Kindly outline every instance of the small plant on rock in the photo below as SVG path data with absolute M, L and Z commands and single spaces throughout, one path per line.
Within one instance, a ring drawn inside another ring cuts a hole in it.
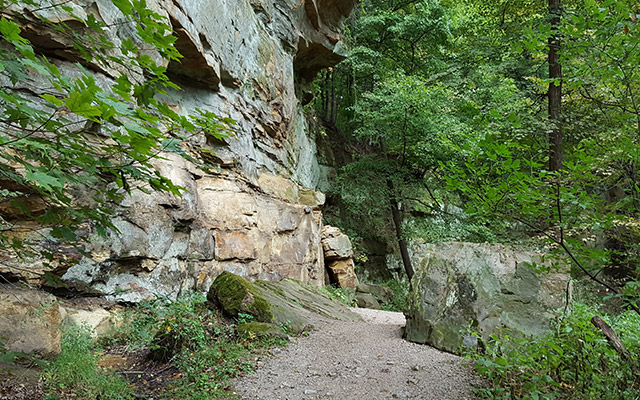
M 321 287 L 320 291 L 335 301 L 343 304 L 350 307 L 355 306 L 356 302 L 355 297 L 355 291 L 348 289 L 328 285 Z

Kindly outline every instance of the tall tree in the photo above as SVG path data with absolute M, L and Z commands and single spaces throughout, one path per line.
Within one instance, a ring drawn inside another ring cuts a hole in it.
M 549 11 L 551 31 L 548 41 L 548 56 L 549 82 L 548 97 L 548 110 L 549 118 L 552 124 L 549 134 L 549 162 L 548 167 L 550 171 L 557 171 L 562 169 L 563 159 L 563 141 L 561 112 L 562 98 L 562 67 L 560 60 L 561 41 L 559 31 L 562 11 L 561 0 L 549 0 Z

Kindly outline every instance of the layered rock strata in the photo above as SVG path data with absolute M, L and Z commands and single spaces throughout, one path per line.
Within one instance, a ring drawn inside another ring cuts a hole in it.
M 322 194 L 314 191 L 320 176 L 314 138 L 310 136 L 301 101 L 306 85 L 320 69 L 334 65 L 344 58 L 344 48 L 340 40 L 343 22 L 355 4 L 353 0 L 303 0 L 225 1 L 157 0 L 147 2 L 148 7 L 166 18 L 176 32 L 176 46 L 185 58 L 168 64 L 168 74 L 184 88 L 169 94 L 170 107 L 182 114 L 195 114 L 197 108 L 236 120 L 234 134 L 221 142 L 204 136 L 194 137 L 191 144 L 212 152 L 206 172 L 174 154 L 164 154 L 156 163 L 161 172 L 186 189 L 183 198 L 135 191 L 116 207 L 115 228 L 107 238 L 91 237 L 86 250 L 90 256 L 72 255 L 74 266 L 60 273 L 65 283 L 80 290 L 108 296 L 112 300 L 135 302 L 159 296 L 175 297 L 185 289 L 206 290 L 220 271 L 229 270 L 250 278 L 273 279 L 289 277 L 319 285 L 324 283 L 323 258 L 320 242 Z M 36 17 L 24 10 L 23 31 L 39 52 L 47 55 L 66 74 L 73 76 L 79 56 L 64 37 L 35 23 Z M 106 38 L 118 47 L 129 30 L 111 0 L 71 2 L 73 13 L 81 17 L 90 14 L 111 28 L 105 31 Z M 44 267 L 38 263 L 26 266 L 4 261 L 0 270 L 5 277 L 38 283 Z M 96 68 L 96 80 L 101 87 L 111 85 L 116 72 Z M 54 21 L 71 20 L 52 8 L 45 8 L 37 12 Z M 46 91 L 46 85 L 19 83 L 36 97 Z
M 177 155 L 167 166 L 166 172 L 177 183 L 190 189 L 182 198 L 165 196 L 161 194 L 148 195 L 136 192 L 120 205 L 114 223 L 120 232 L 112 232 L 108 241 L 98 238 L 87 246 L 90 255 L 68 270 L 62 279 L 81 290 L 94 290 L 121 301 L 134 302 L 158 296 L 174 296 L 185 290 L 206 291 L 217 274 L 226 270 L 253 279 L 276 280 L 287 277 L 319 285 L 324 282 L 324 265 L 320 243 L 321 207 L 325 198 L 321 193 L 303 189 L 284 178 L 263 173 L 256 187 L 236 173 L 222 173 L 218 175 L 198 175 L 196 171 L 189 171 L 189 166 Z
M 354 265 L 355 267 L 353 256 L 354 254 L 351 242 L 348 236 L 340 231 L 339 228 L 326 225 L 322 229 L 322 238 L 321 240 L 326 268 L 329 275 L 329 283 L 335 283 L 340 287 L 355 290 L 358 285 L 358 279 L 355 272 Z

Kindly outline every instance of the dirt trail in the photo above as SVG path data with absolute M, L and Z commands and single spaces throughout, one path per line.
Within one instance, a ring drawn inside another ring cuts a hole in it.
M 363 309 L 352 309 L 363 316 L 366 322 L 317 321 L 316 330 L 311 335 L 274 352 L 274 357 L 259 363 L 258 371 L 235 381 L 236 392 L 245 400 L 259 399 L 270 400 L 334 399 L 347 400 L 389 399 L 417 399 L 452 400 L 474 399 L 472 388 L 480 382 L 469 369 L 462 366 L 460 358 L 428 347 L 407 342 L 401 338 L 404 316 L 400 313 Z

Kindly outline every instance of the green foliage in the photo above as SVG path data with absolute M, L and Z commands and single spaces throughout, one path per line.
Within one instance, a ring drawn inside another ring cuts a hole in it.
M 46 367 L 44 374 L 50 394 L 48 398 L 55 399 L 58 393 L 66 393 L 70 392 L 74 394 L 74 398 L 92 400 L 99 398 L 107 400 L 124 400 L 133 399 L 133 388 L 121 377 L 115 373 L 102 370 L 98 365 L 98 356 L 90 330 L 86 327 L 76 326 L 68 326 L 63 329 L 62 338 L 62 353 Z
M 169 385 L 162 394 L 162 398 L 200 400 L 220 398 L 226 398 L 229 394 L 227 390 L 229 380 L 252 369 L 251 356 L 268 351 L 269 346 L 284 345 L 286 341 L 275 335 L 260 335 L 253 333 L 238 333 L 235 325 L 224 321 L 216 313 L 209 309 L 205 296 L 200 293 L 187 293 L 174 301 L 160 300 L 141 304 L 124 318 L 124 325 L 103 343 L 113 344 L 117 343 L 126 344 L 131 351 L 141 347 L 149 348 L 153 357 L 173 364 L 181 371 L 181 377 Z M 247 313 L 238 317 L 247 320 L 251 319 Z
M 621 358 L 610 346 L 600 331 L 590 323 L 591 316 L 600 314 L 596 308 L 576 303 L 572 314 L 565 316 L 547 336 L 532 339 L 511 335 L 508 331 L 493 336 L 486 346 L 484 354 L 474 353 L 466 356 L 472 359 L 476 370 L 488 380 L 490 387 L 477 390 L 482 398 L 507 399 L 640 399 L 640 379 L 634 373 L 629 363 Z M 636 358 L 640 351 L 640 317 L 631 311 L 617 316 L 605 318 L 619 336 L 627 348 Z
M 238 324 L 244 324 L 254 319 L 254 316 L 250 314 L 242 313 L 238 313 L 238 319 L 237 317 Z
M 211 334 L 207 328 L 207 324 L 213 321 L 213 313 L 208 309 L 205 296 L 198 293 L 190 293 L 173 302 L 169 302 L 160 308 L 161 312 L 159 316 L 160 322 L 150 347 L 155 358 L 166 362 L 179 353 L 199 350 L 205 347 Z
M 349 289 L 337 287 L 327 285 L 320 288 L 320 291 L 325 294 L 329 297 L 334 301 L 341 303 L 349 307 L 356 306 L 355 291 Z
M 408 304 L 407 300 L 409 292 L 409 283 L 405 280 L 389 280 L 381 285 L 389 287 L 393 291 L 393 295 L 390 301 L 384 304 L 382 304 L 381 309 L 388 311 L 399 312 L 403 312 L 407 310 Z
M 144 0 L 120 0 L 114 3 L 122 14 L 120 24 L 130 24 L 134 29 L 130 36 L 122 35 L 117 43 L 109 42 L 103 31 L 107 26 L 90 13 L 83 17 L 84 11 L 72 5 L 13 0 L 2 0 L 0 4 L 0 39 L 3 43 L 0 53 L 0 127 L 0 177 L 3 181 L 0 202 L 7 212 L 0 215 L 0 243 L 3 249 L 11 249 L 20 257 L 40 252 L 53 262 L 56 245 L 75 242 L 86 235 L 78 233 L 78 226 L 89 220 L 100 235 L 111 227 L 112 206 L 133 189 L 165 191 L 179 196 L 182 189 L 157 172 L 153 164 L 165 152 L 173 150 L 192 160 L 183 141 L 202 132 L 220 137 L 226 136 L 231 121 L 204 111 L 194 118 L 177 114 L 165 100 L 168 93 L 179 89 L 166 75 L 165 62 L 179 60 L 181 56 L 173 45 L 176 39 L 164 17 L 147 8 Z M 80 55 L 75 65 L 57 63 L 48 58 L 28 40 L 22 31 L 23 15 L 27 15 L 39 30 L 53 33 L 70 48 L 74 48 Z M 112 83 L 91 71 L 111 71 Z M 79 197 L 73 194 L 83 192 L 87 195 Z
M 397 29 L 385 30 L 416 10 L 398 3 L 368 2 L 364 14 L 354 20 L 354 52 L 344 68 L 350 70 L 342 116 L 336 124 L 362 143 L 367 154 L 341 169 L 335 189 L 347 210 L 343 217 L 355 220 L 346 226 L 363 227 L 361 231 L 388 232 L 388 199 L 396 199 L 404 212 L 403 236 L 438 240 L 507 241 L 547 241 L 549 250 L 562 253 L 574 262 L 575 271 L 593 277 L 637 309 L 638 293 L 637 245 L 631 228 L 640 210 L 638 177 L 640 117 L 639 109 L 638 12 L 637 3 L 625 0 L 563 2 L 561 59 L 564 76 L 563 122 L 565 167 L 561 174 L 553 174 L 546 170 L 549 155 L 547 134 L 552 127 L 546 119 L 547 67 L 548 40 L 552 32 L 547 9 L 542 4 L 526 0 L 514 2 L 483 1 L 445 4 L 450 8 L 440 16 L 451 35 L 440 36 L 438 51 L 419 55 L 418 68 L 406 69 L 407 49 L 402 54 L 386 41 L 395 41 Z M 443 213 L 454 203 L 464 207 L 464 212 L 454 216 Z
M 480 222 L 474 222 L 465 214 L 454 215 L 443 213 L 440 215 L 427 218 L 414 217 L 405 223 L 404 230 L 406 237 L 419 238 L 431 243 L 446 241 L 483 242 L 495 243 L 499 240 L 495 232 L 496 227 L 489 228 L 486 223 Z
M 291 321 L 289 320 L 286 321 L 278 323 L 281 330 L 285 335 L 289 336 L 292 334 L 292 330 Z
M 459 194 L 468 214 L 480 220 L 506 219 L 512 223 L 512 232 L 549 241 L 551 250 L 564 253 L 580 271 L 624 297 L 633 308 L 637 301 L 633 263 L 634 249 L 629 240 L 621 241 L 609 236 L 618 233 L 640 210 L 636 191 L 638 110 L 632 106 L 637 100 L 636 80 L 627 81 L 625 77 L 634 77 L 638 69 L 636 54 L 629 53 L 637 41 L 637 26 L 632 5 L 625 1 L 566 3 L 561 30 L 565 36 L 561 50 L 566 100 L 564 105 L 565 159 L 563 171 L 557 175 L 546 170 L 549 152 L 546 140 L 540 140 L 538 132 L 550 130 L 534 114 L 489 102 L 482 120 L 478 124 L 478 139 L 460 147 L 459 151 L 467 156 L 464 163 L 449 160 L 446 179 L 449 189 Z M 512 57 L 525 57 L 544 62 L 551 30 L 548 22 L 532 27 L 523 22 L 520 28 L 520 35 L 514 43 Z M 514 104 L 524 108 L 524 101 L 534 101 L 534 93 L 523 84 L 516 81 L 511 90 Z M 530 75 L 517 78 L 535 83 L 537 93 L 544 94 L 551 82 L 544 76 L 525 71 Z M 597 277 L 602 269 L 617 272 L 616 280 Z M 539 17 L 533 14 L 529 18 L 533 21 Z M 604 246 L 598 240 L 605 237 Z
M 176 360 L 176 366 L 184 373 L 184 377 L 170 389 L 167 398 L 175 398 L 197 400 L 206 400 L 226 395 L 225 389 L 228 380 L 243 372 L 248 372 L 252 370 L 251 365 L 248 360 L 250 354 L 247 348 L 241 344 L 229 343 L 224 348 L 213 346 L 194 353 L 181 353 Z

